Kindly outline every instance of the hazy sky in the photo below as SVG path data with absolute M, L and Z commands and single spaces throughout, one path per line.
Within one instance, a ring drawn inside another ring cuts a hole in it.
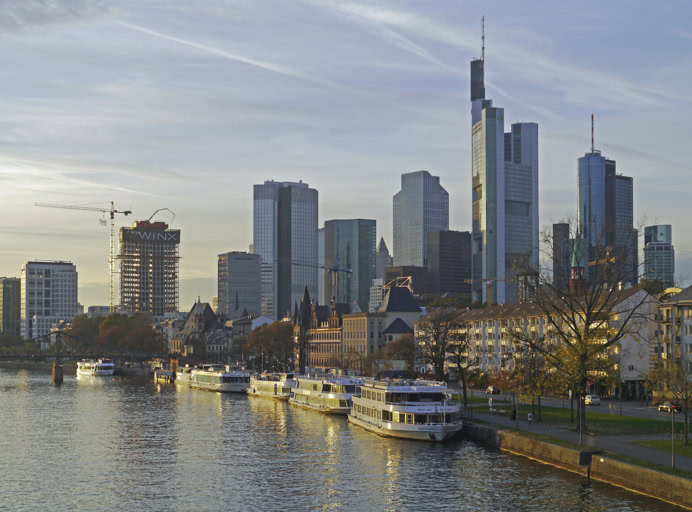
M 536 121 L 539 125 L 540 225 L 546 226 L 576 212 L 576 160 L 590 148 L 590 114 L 596 114 L 596 148 L 617 161 L 618 171 L 634 177 L 635 218 L 638 223 L 672 223 L 678 273 L 692 276 L 692 207 L 689 200 L 692 189 L 692 4 L 686 1 L 652 2 L 468 2 L 460 0 L 411 1 L 242 0 L 2 0 L 0 10 L 0 275 L 19 276 L 22 264 L 31 259 L 65 259 L 78 265 L 81 304 L 108 304 L 108 229 L 100 226 L 98 213 L 37 208 L 34 202 L 106 206 L 111 199 L 143 220 L 163 206 L 176 212 L 172 227 L 181 229 L 181 310 L 187 310 L 198 295 L 209 302 L 216 293 L 216 254 L 232 250 L 246 250 L 252 241 L 252 185 L 270 179 L 306 182 L 320 192 L 320 223 L 331 218 L 374 218 L 391 249 L 392 197 L 399 189 L 401 173 L 425 169 L 438 176 L 450 195 L 450 229 L 470 230 L 470 113 L 468 72 L 470 59 L 480 55 L 480 18 L 486 16 L 486 95 L 505 108 L 506 121 Z

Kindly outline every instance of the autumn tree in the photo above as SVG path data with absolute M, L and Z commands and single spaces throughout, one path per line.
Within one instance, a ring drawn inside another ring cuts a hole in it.
M 446 381 L 446 366 L 451 339 L 450 335 L 454 332 L 456 325 L 453 320 L 457 310 L 449 309 L 431 310 L 423 319 L 416 323 L 415 339 L 418 359 L 421 363 L 432 366 L 435 379 L 442 381 Z
M 538 265 L 534 268 L 528 262 L 516 269 L 517 285 L 524 299 L 529 300 L 538 308 L 543 325 L 540 332 L 525 327 L 511 331 L 514 341 L 543 355 L 545 362 L 567 382 L 574 383 L 579 398 L 581 425 L 586 425 L 582 399 L 587 391 L 589 378 L 603 378 L 608 370 L 603 368 L 609 364 L 609 353 L 617 343 L 625 342 L 640 343 L 640 333 L 650 319 L 651 313 L 650 302 L 656 300 L 643 289 L 628 285 L 637 279 L 638 270 L 633 257 L 637 241 L 636 231 L 616 243 L 607 226 L 599 233 L 587 232 L 585 227 L 578 228 L 574 223 L 566 223 L 569 228 L 567 235 L 554 238 L 552 231 L 544 231 L 540 239 Z
M 279 369 L 286 371 L 293 353 L 292 336 L 292 325 L 288 323 L 275 321 L 271 324 L 260 326 L 250 332 L 246 348 L 248 352 L 255 356 L 260 362 L 260 370 L 271 369 Z
M 663 386 L 666 392 L 673 397 L 673 401 L 682 408 L 684 416 L 684 434 L 685 444 L 688 445 L 689 431 L 689 417 L 692 406 L 692 357 L 688 351 L 683 356 L 678 358 L 671 363 L 666 365 L 662 364 L 658 365 L 652 376 L 652 381 Z
M 413 371 L 415 363 L 415 354 L 416 350 L 414 336 L 411 334 L 406 334 L 397 339 L 387 342 L 384 348 L 384 359 L 389 360 L 402 360 L 406 362 L 408 371 Z
M 452 340 L 448 345 L 448 352 L 447 359 L 448 363 L 456 369 L 459 381 L 462 388 L 464 408 L 468 406 L 467 392 L 468 382 L 471 372 L 480 365 L 480 360 L 479 354 L 472 352 L 469 338 L 466 333 L 462 333 L 459 325 L 454 325 Z

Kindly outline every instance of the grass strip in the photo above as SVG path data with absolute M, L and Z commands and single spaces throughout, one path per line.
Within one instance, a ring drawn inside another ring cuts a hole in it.
M 643 446 L 661 451 L 671 453 L 671 441 L 670 440 L 657 440 L 639 441 L 632 443 L 634 444 Z M 687 445 L 684 444 L 684 440 L 675 440 L 675 454 L 690 457 L 692 457 L 692 443 Z

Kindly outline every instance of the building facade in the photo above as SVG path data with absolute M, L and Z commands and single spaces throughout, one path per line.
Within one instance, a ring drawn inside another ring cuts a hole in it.
M 672 244 L 672 225 L 654 225 L 645 227 L 644 242 L 644 277 L 650 281 L 660 281 L 665 289 L 674 286 L 675 260 L 674 246 Z
M 304 183 L 265 181 L 264 184 L 254 185 L 253 206 L 253 248 L 255 254 L 259 254 L 262 260 L 261 275 L 261 314 L 277 319 L 293 312 L 294 306 L 299 303 L 306 285 L 313 297 L 318 297 L 318 192 Z
M 384 279 L 377 278 L 373 280 L 370 289 L 370 296 L 369 301 L 368 312 L 373 313 L 377 311 L 382 303 L 384 299 L 385 291 L 385 284 Z
M 407 265 L 416 266 L 425 266 L 427 255 L 427 243 L 426 234 L 431 231 L 445 231 L 449 229 L 449 196 L 447 192 L 440 184 L 439 177 L 433 176 L 428 171 L 422 170 L 401 175 L 401 189 L 393 198 L 393 232 L 394 266 L 401 266 Z
M 559 291 L 563 291 L 567 290 L 570 274 L 570 258 L 571 254 L 570 227 L 568 223 L 555 223 L 552 227 L 552 275 L 553 273 L 552 283 L 555 290 Z
M 62 322 L 71 322 L 78 313 L 78 275 L 75 265 L 67 261 L 31 261 L 23 265 L 21 277 L 21 302 L 20 335 L 26 339 L 32 339 L 49 334 L 53 325 Z
M 337 272 L 335 276 L 327 270 L 321 270 L 324 281 L 325 297 L 338 303 L 351 304 L 355 302 L 363 309 L 367 309 L 372 281 L 376 274 L 376 221 L 363 219 L 325 221 L 325 266 L 337 269 L 351 270 L 347 272 Z M 336 291 L 332 285 L 336 283 Z
M 325 228 L 323 227 L 318 229 L 318 267 L 325 267 Z M 318 294 L 317 296 L 318 304 L 326 304 L 325 281 L 325 272 L 318 270 Z
M 259 316 L 261 312 L 261 257 L 257 254 L 251 254 L 244 252 L 229 252 L 218 255 L 218 307 L 215 312 L 223 315 L 227 318 L 232 318 L 236 312 L 240 312 L 244 309 L 253 317 Z
M 21 313 L 21 278 L 0 277 L 0 334 L 19 337 L 21 333 L 20 325 Z
M 412 266 L 395 266 L 386 268 L 386 272 L 385 285 L 399 278 L 411 277 L 411 288 L 414 295 L 419 296 L 427 295 L 433 292 L 429 277 L 428 270 L 426 267 Z
M 471 300 L 471 233 L 458 231 L 436 231 L 427 233 L 427 246 L 428 250 L 427 269 L 431 292 L 435 294 L 450 294 Z
M 510 132 L 504 132 L 504 109 L 492 106 L 492 100 L 485 98 L 484 77 L 484 61 L 477 59 L 471 62 L 472 172 L 472 292 L 474 301 L 494 303 L 515 303 L 518 299 L 518 290 L 515 277 L 518 271 L 528 267 L 536 269 L 538 265 L 538 126 L 534 123 L 513 123 Z
M 120 258 L 120 287 L 121 311 L 125 313 L 150 312 L 155 322 L 160 321 L 170 314 L 177 314 L 179 301 L 179 256 L 180 230 L 171 230 L 166 222 L 137 221 L 130 227 L 121 227 L 119 236 Z

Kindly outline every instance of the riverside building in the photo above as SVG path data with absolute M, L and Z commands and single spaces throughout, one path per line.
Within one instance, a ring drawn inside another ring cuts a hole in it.
M 71 322 L 78 313 L 78 275 L 75 265 L 68 261 L 30 261 L 23 265 L 21 277 L 21 300 L 20 335 L 26 339 L 32 339 L 49 334 L 53 325 L 62 322 Z
M 159 322 L 169 315 L 177 314 L 179 301 L 179 256 L 180 230 L 171 230 L 166 222 L 135 221 L 130 227 L 121 227 L 119 238 L 120 253 L 119 255 L 121 276 L 120 287 L 121 311 L 125 313 L 150 312 L 154 322 Z

